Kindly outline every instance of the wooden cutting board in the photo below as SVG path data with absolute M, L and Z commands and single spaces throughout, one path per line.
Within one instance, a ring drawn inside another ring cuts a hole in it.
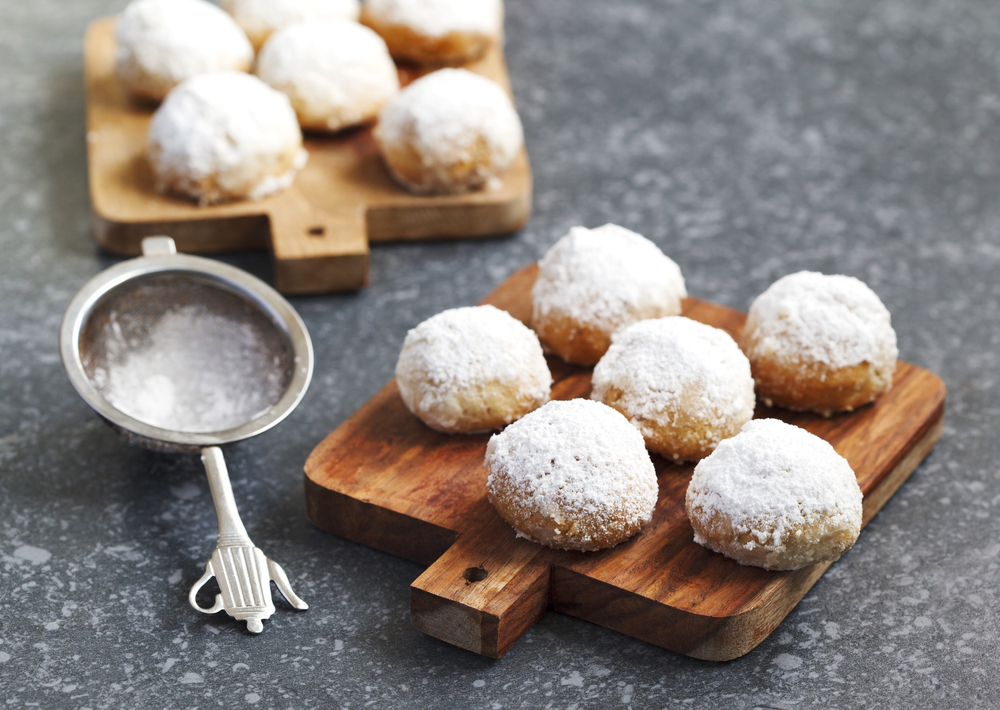
M 683 501 L 693 468 L 653 456 L 659 483 L 659 498 L 651 524 L 627 543 L 596 553 L 556 551 L 517 537 L 487 501 L 483 460 L 488 435 L 451 436 L 432 431 L 404 408 L 394 380 L 333 432 L 312 453 L 305 465 L 306 508 L 309 519 L 322 529 L 429 566 L 411 586 L 411 619 L 416 628 L 456 645 L 492 657 L 501 657 L 548 607 L 702 660 L 729 660 L 745 654 L 766 638 L 828 568 L 829 562 L 793 572 L 773 572 L 741 565 L 695 544 Z M 946 396 L 945 384 L 931 372 L 900 362 L 892 390 L 870 406 L 830 418 L 758 406 L 756 417 L 776 417 L 823 437 L 850 461 L 864 495 L 864 525 L 869 521 L 927 455 L 940 436 Z M 527 322 L 530 317 L 530 290 L 538 270 L 534 265 L 517 272 L 484 300 Z M 591 368 L 572 367 L 552 357 L 553 400 L 589 396 Z M 746 318 L 742 313 L 696 299 L 685 300 L 684 316 L 722 328 L 737 338 Z
M 514 232 L 526 223 L 531 209 L 532 179 L 526 152 L 522 151 L 494 189 L 454 196 L 419 196 L 408 193 L 391 180 L 382 163 L 368 127 L 334 135 L 306 134 L 305 146 L 311 157 L 291 188 L 266 199 L 200 207 L 187 199 L 156 193 L 152 174 L 144 156 L 148 126 L 155 106 L 130 100 L 115 72 L 115 17 L 92 22 L 86 33 L 84 55 L 87 104 L 88 171 L 96 237 L 100 246 L 112 253 L 138 255 L 143 237 L 161 234 L 172 236 L 181 252 L 196 253 L 270 248 L 273 252 L 276 287 L 284 293 L 295 294 L 353 290 L 367 285 L 369 265 L 368 242 L 490 236 Z M 510 92 L 510 84 L 502 49 L 496 46 L 482 59 L 464 67 L 494 80 Z M 404 85 L 427 72 L 413 68 L 400 68 L 400 79 Z

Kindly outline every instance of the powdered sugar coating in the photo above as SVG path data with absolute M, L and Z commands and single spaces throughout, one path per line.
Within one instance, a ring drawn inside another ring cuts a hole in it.
M 288 99 L 252 75 L 234 72 L 222 72 L 191 78 L 173 90 L 154 115 L 150 125 L 147 152 L 160 187 L 173 189 L 208 203 L 224 199 L 244 198 L 259 199 L 289 185 L 307 157 L 303 149 L 301 132 Z
M 293 24 L 328 21 L 341 19 L 356 21 L 360 13 L 360 0 L 223 0 L 223 6 L 244 30 L 255 47 L 260 48 L 274 31 Z
M 498 175 L 510 165 L 523 145 L 523 129 L 518 115 L 507 93 L 495 82 L 463 69 L 442 69 L 422 77 L 407 87 L 382 109 L 374 134 L 389 168 L 396 179 L 415 191 L 446 191 L 479 187 Z M 402 159 L 413 161 L 420 170 L 420 175 L 413 175 Z
M 751 359 L 769 355 L 786 362 L 816 362 L 839 368 L 867 362 L 890 369 L 899 354 L 889 313 L 876 294 L 860 280 L 849 276 L 803 271 L 783 277 L 775 282 L 751 304 L 746 329 L 753 335 L 743 343 Z
M 631 536 L 651 520 L 658 492 L 655 470 L 639 434 L 621 414 L 600 403 L 579 399 L 551 402 L 521 419 L 490 439 L 484 460 L 488 471 L 487 487 L 491 501 L 520 536 L 557 548 L 590 550 L 615 545 Z
M 749 361 L 726 331 L 678 316 L 640 321 L 617 332 L 608 351 L 595 367 L 592 380 L 592 399 L 610 404 L 623 413 L 642 434 L 648 444 L 662 436 L 667 428 L 681 420 L 696 424 L 698 452 L 702 455 L 715 448 L 721 440 L 736 433 L 753 415 L 755 403 L 754 386 Z M 671 451 L 658 452 L 681 458 L 688 458 L 686 447 L 679 445 Z M 615 402 L 609 399 L 610 390 L 615 390 Z
M 680 314 L 682 300 L 687 294 L 680 268 L 653 243 L 641 235 L 613 223 L 594 229 L 574 227 L 550 248 L 539 264 L 539 274 L 532 291 L 533 319 L 543 318 L 554 312 L 568 316 L 578 322 L 592 324 L 610 334 L 638 320 Z
M 501 0 L 366 0 L 365 11 L 381 23 L 402 25 L 428 37 L 441 37 L 451 32 L 478 33 L 494 36 L 499 35 L 502 26 L 503 6 Z
M 373 31 L 355 22 L 336 20 L 291 25 L 275 31 L 264 45 L 258 57 L 256 73 L 264 82 L 288 95 L 303 128 L 337 130 L 374 119 L 382 108 L 399 90 L 398 74 L 384 41 Z
M 228 70 L 249 71 L 254 57 L 253 48 L 244 33 L 231 17 L 217 7 L 202 0 L 133 0 L 119 16 L 116 28 L 116 65 L 118 74 L 130 92 L 146 98 L 161 99 L 174 87 L 190 77 L 208 73 Z
M 697 465 L 687 491 L 686 508 L 695 530 L 695 541 L 741 562 L 771 569 L 795 569 L 824 560 L 836 559 L 857 540 L 862 520 L 862 494 L 851 466 L 827 442 L 804 430 L 774 419 L 761 419 L 746 424 L 740 434 L 721 443 L 715 451 Z
M 432 428 L 447 432 L 472 432 L 498 428 L 548 402 L 552 379 L 538 340 L 533 332 L 506 312 L 489 305 L 447 310 L 428 319 L 408 332 L 396 366 L 396 378 L 404 405 Z

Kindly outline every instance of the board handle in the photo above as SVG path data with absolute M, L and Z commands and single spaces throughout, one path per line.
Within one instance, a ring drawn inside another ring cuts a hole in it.
M 346 206 L 334 213 L 314 208 L 306 199 L 294 191 L 287 190 L 274 198 L 268 212 L 270 224 L 276 286 L 283 294 L 307 294 L 357 290 L 367 285 L 369 276 L 369 254 L 364 207 L 356 205 Z
M 550 602 L 550 563 L 546 561 L 541 545 L 515 537 L 515 531 L 484 501 L 484 508 L 469 518 L 484 521 L 477 528 L 464 534 L 411 585 L 411 622 L 417 629 L 454 645 L 494 658 L 502 657 L 513 645 L 542 615 Z

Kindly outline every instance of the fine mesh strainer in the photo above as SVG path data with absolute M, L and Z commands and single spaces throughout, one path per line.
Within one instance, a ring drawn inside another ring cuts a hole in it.
M 191 605 L 203 614 L 224 610 L 236 619 L 247 621 L 247 630 L 258 634 L 275 610 L 269 587 L 272 579 L 286 600 L 298 610 L 308 607 L 293 591 L 283 569 L 252 543 L 240 519 L 220 446 L 259 434 L 281 422 L 301 400 L 312 376 L 313 353 L 306 327 L 289 303 L 273 289 L 244 271 L 210 260 L 176 253 L 174 241 L 166 236 L 143 239 L 143 256 L 108 269 L 89 282 L 73 299 L 64 317 L 60 333 L 60 353 L 70 380 L 84 400 L 128 440 L 154 450 L 202 454 L 219 523 L 218 543 L 203 575 L 188 594 Z M 203 608 L 196 602 L 196 594 L 214 576 L 220 589 L 213 607 Z

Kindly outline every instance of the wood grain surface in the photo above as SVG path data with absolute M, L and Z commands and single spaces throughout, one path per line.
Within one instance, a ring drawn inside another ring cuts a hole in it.
M 411 587 L 411 617 L 416 628 L 461 647 L 498 658 L 549 608 L 597 623 L 660 646 L 702 659 L 727 660 L 747 653 L 770 634 L 830 565 L 828 562 L 788 573 L 742 566 L 694 543 L 682 501 L 694 466 L 652 456 L 659 480 L 659 498 L 652 523 L 630 541 L 596 554 L 553 550 L 517 537 L 487 501 L 483 457 L 489 435 L 451 436 L 432 431 L 404 408 L 394 380 L 323 441 L 305 462 L 306 514 L 319 528 L 429 566 Z M 827 439 L 855 470 L 864 498 L 865 525 L 928 454 L 941 433 L 946 391 L 943 382 L 931 372 L 900 362 L 891 391 L 866 408 L 829 417 L 758 406 L 755 417 L 777 417 Z M 485 300 L 527 323 L 530 316 L 530 289 L 538 269 L 533 265 L 514 274 Z M 589 396 L 591 370 L 548 358 L 554 379 L 553 400 Z M 686 299 L 683 315 L 722 328 L 737 338 L 746 315 L 705 301 Z
M 527 220 L 531 209 L 532 179 L 526 152 L 522 151 L 502 177 L 499 188 L 458 195 L 422 196 L 409 193 L 392 181 L 384 167 L 369 128 L 355 129 L 333 135 L 306 134 L 305 143 L 310 159 L 290 189 L 259 201 L 243 201 L 203 207 L 181 197 L 159 194 L 154 188 L 153 175 L 144 156 L 148 127 L 155 105 L 130 100 L 115 72 L 114 17 L 97 20 L 87 29 L 84 52 L 87 105 L 88 171 L 96 237 L 101 247 L 116 254 L 138 255 L 142 237 L 163 234 L 173 236 L 181 252 L 196 253 L 270 248 L 273 253 L 277 289 L 292 294 L 352 290 L 363 287 L 368 281 L 368 242 L 496 236 L 518 230 Z M 510 84 L 502 49 L 496 46 L 482 59 L 464 67 L 494 80 L 510 92 Z M 426 71 L 401 66 L 399 75 L 404 86 Z

